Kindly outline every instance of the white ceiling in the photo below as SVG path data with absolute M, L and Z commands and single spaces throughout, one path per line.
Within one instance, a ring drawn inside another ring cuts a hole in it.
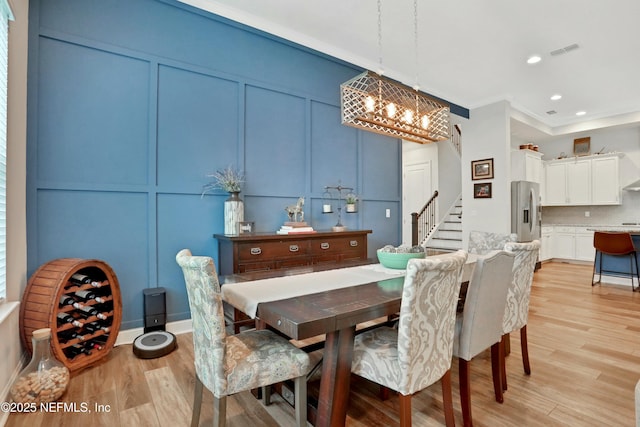
M 596 128 L 640 122 L 640 0 L 589 1 L 571 0 L 458 0 L 451 2 L 418 0 L 418 68 L 416 64 L 413 0 L 382 0 L 382 50 L 378 43 L 377 0 L 179 0 L 186 3 L 290 40 L 377 72 L 381 56 L 384 74 L 412 87 L 416 82 L 416 70 L 421 90 L 470 109 L 507 99 L 515 110 L 512 119 L 512 134 L 531 140 L 540 140 L 551 136 L 586 131 Z M 550 55 L 551 52 L 576 43 L 580 48 L 561 55 Z M 533 54 L 541 55 L 543 61 L 529 66 L 525 59 Z M 549 100 L 555 92 L 564 96 L 558 101 Z M 575 112 L 586 111 L 585 116 L 577 117 Z M 546 114 L 553 109 L 557 114 Z

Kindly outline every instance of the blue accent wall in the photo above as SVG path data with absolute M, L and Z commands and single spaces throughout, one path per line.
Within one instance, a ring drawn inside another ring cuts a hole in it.
M 228 195 L 219 191 L 201 197 L 202 186 L 210 180 L 206 175 L 232 164 L 246 172 L 246 184 L 241 195 L 245 201 L 245 219 L 254 221 L 257 231 L 276 231 L 286 218 L 284 207 L 295 202 L 300 195 L 306 197 L 305 218 L 317 229 L 329 229 L 338 217 L 320 213 L 325 185 L 352 185 L 361 199 L 358 214 L 343 214 L 343 223 L 350 228 L 374 230 L 369 239 L 369 257 L 375 257 L 375 248 L 401 242 L 401 146 L 398 140 L 349 128 L 340 123 L 339 85 L 362 71 L 358 67 L 171 0 L 31 0 L 30 13 L 27 175 L 28 275 L 52 259 L 70 257 L 105 260 L 117 273 L 123 297 L 123 330 L 143 326 L 143 288 L 162 286 L 167 288 L 168 321 L 190 318 L 183 278 L 174 255 L 185 246 L 197 254 L 219 257 L 214 233 L 223 233 L 223 204 Z M 384 218 L 385 209 L 391 209 L 391 219 Z

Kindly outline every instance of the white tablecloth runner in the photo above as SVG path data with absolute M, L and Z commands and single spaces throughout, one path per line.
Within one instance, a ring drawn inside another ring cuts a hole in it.
M 362 266 L 344 268 L 257 280 L 223 285 L 221 290 L 223 300 L 255 319 L 258 303 L 274 301 L 288 298 L 374 282 L 404 276 L 407 270 L 390 269 L 378 264 L 371 264 Z M 469 280 L 476 259 L 470 255 L 464 267 L 462 281 Z

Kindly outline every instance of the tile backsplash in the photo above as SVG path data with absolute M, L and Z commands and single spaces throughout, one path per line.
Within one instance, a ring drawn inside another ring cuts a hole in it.
M 640 192 L 630 191 L 621 191 L 622 201 L 622 205 L 608 206 L 564 206 L 542 207 L 542 224 L 568 224 L 575 225 L 579 224 L 590 225 L 622 225 L 623 222 L 640 222 Z M 589 216 L 585 217 L 585 212 L 589 212 Z

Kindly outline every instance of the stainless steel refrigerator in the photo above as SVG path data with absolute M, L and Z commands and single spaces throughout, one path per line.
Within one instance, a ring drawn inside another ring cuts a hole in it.
M 517 234 L 517 242 L 528 242 L 541 238 L 541 210 L 540 201 L 539 184 L 534 182 L 524 181 L 512 181 L 511 186 L 511 232 Z

